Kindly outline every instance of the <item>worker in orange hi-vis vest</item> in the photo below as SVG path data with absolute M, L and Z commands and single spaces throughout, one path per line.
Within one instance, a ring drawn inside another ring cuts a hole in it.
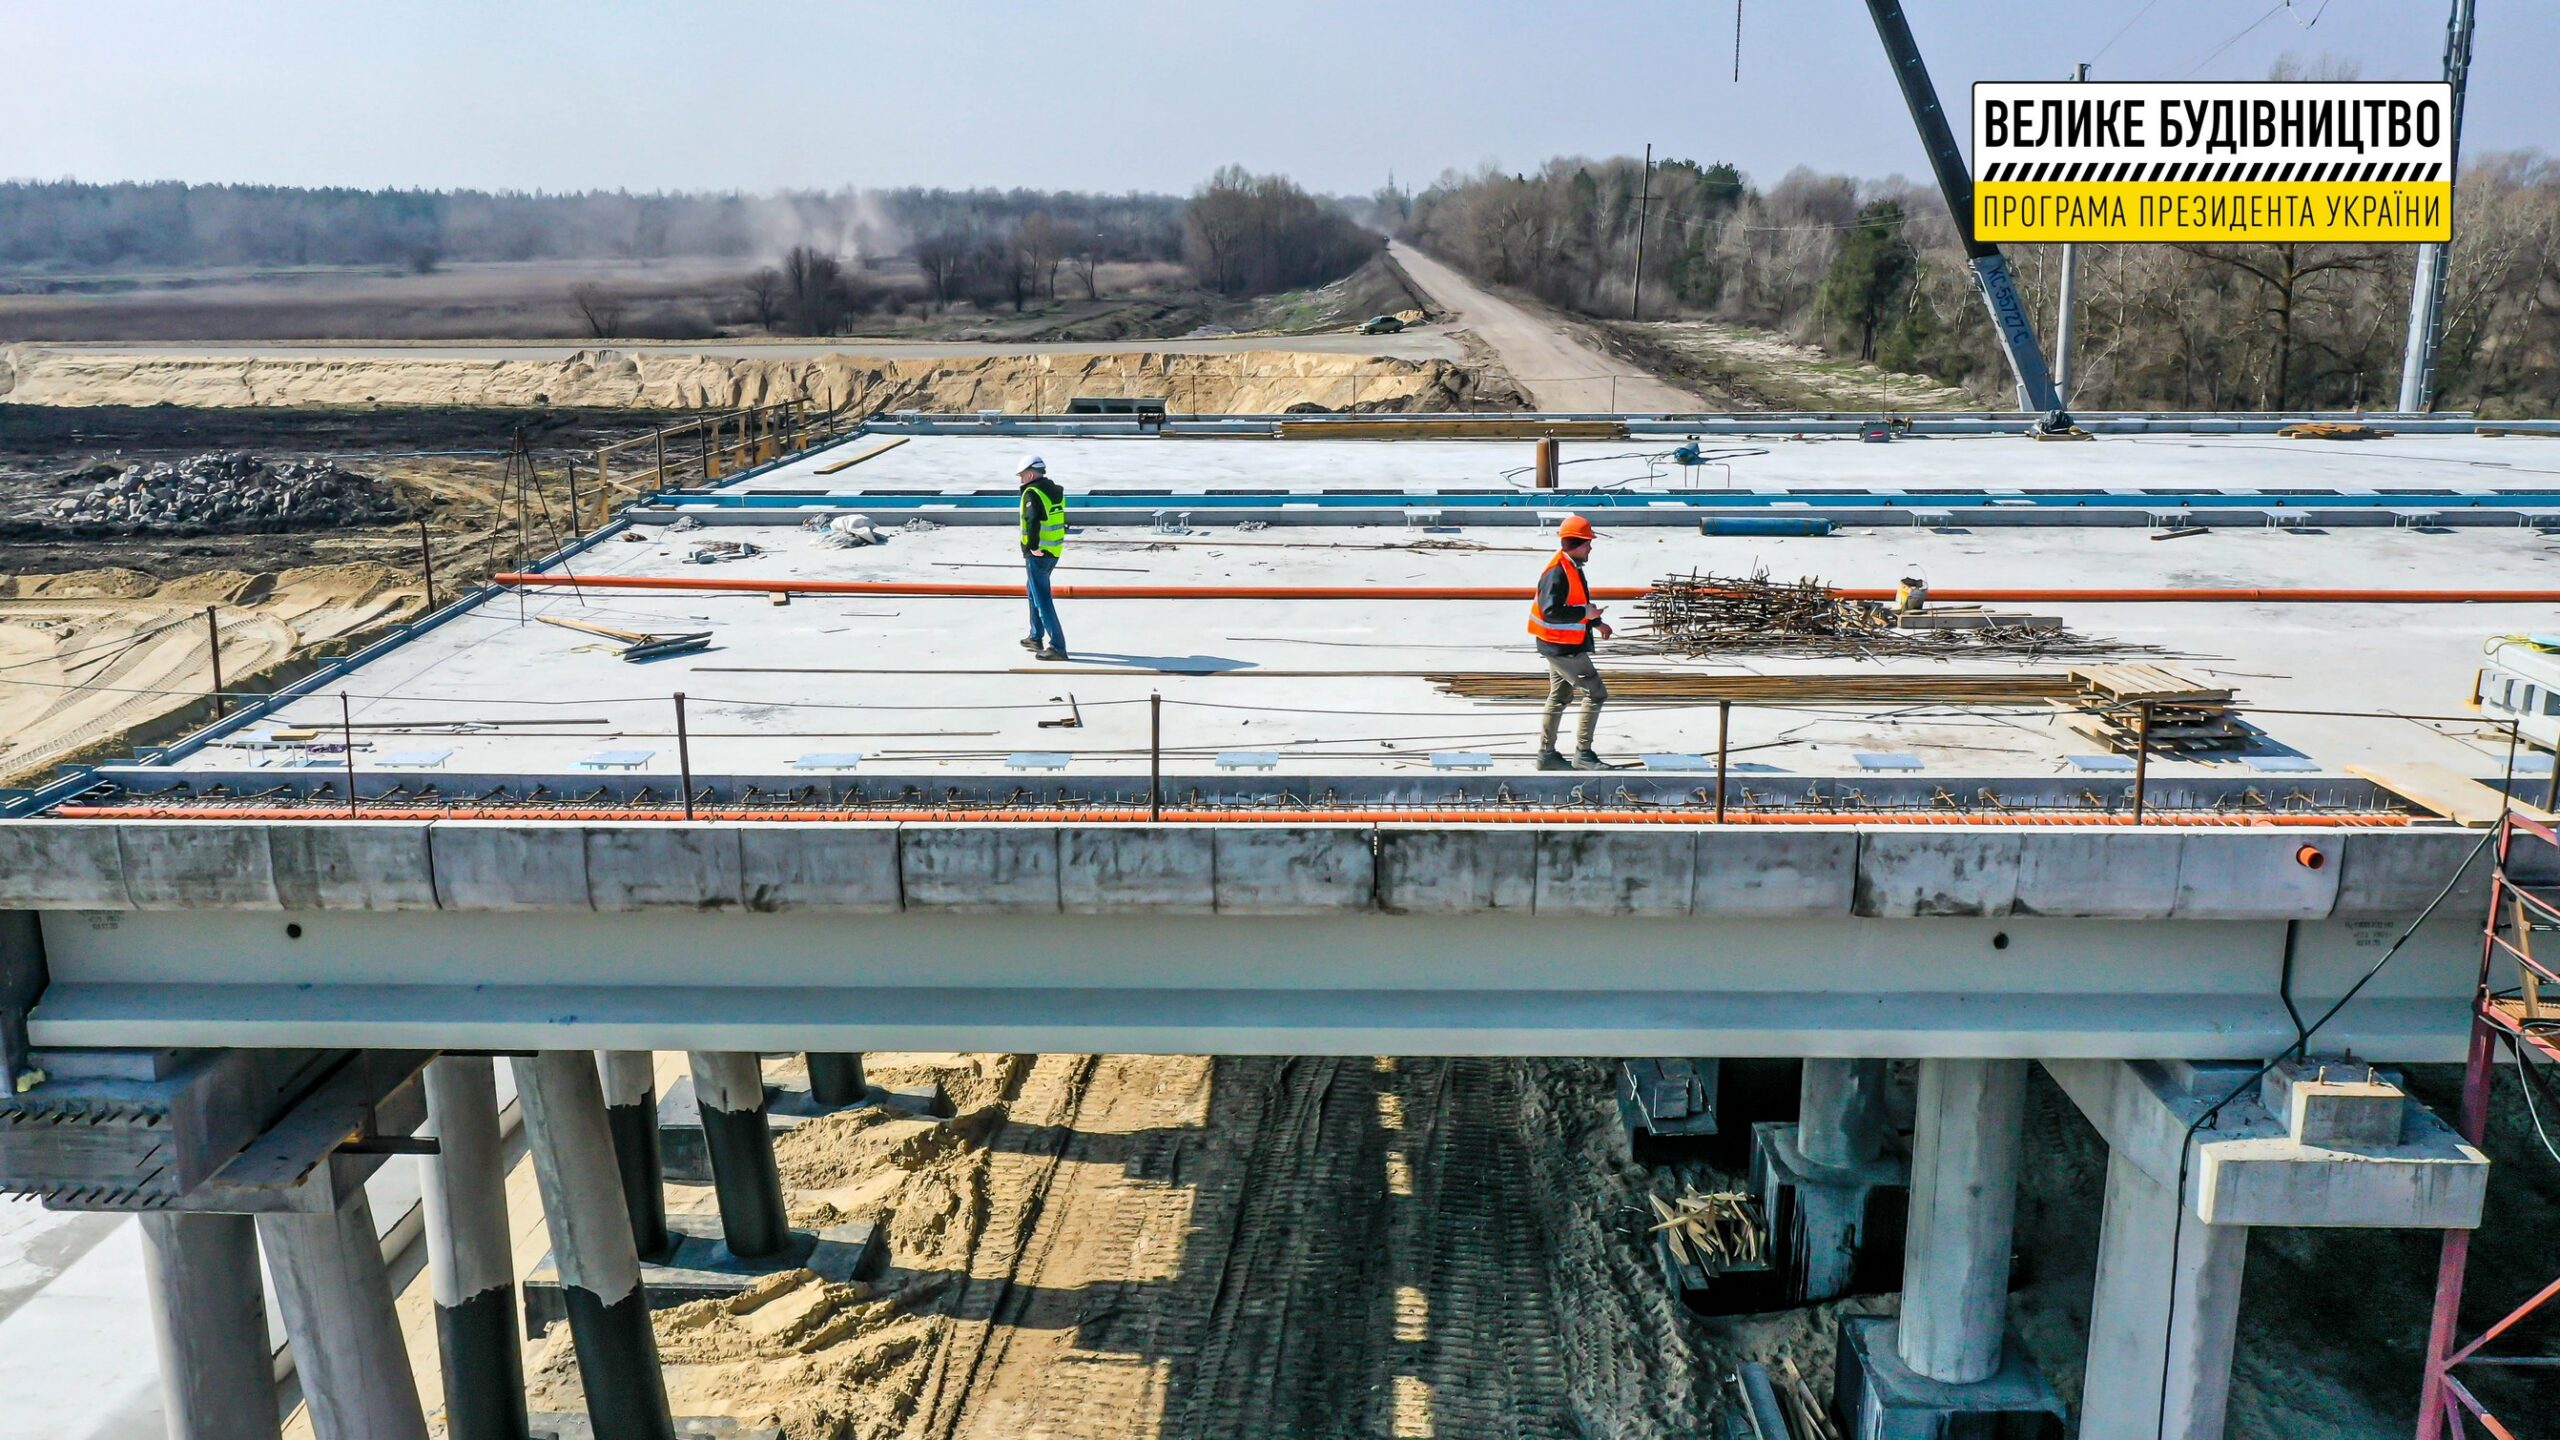
M 1597 535 L 1590 523 L 1577 515 L 1567 517 L 1558 528 L 1560 548 L 1541 576 L 1527 625 L 1552 675 L 1543 717 L 1537 766 L 1540 770 L 1602 770 L 1616 768 L 1596 754 L 1594 740 L 1599 715 L 1609 695 L 1593 659 L 1594 640 L 1613 636 L 1600 607 L 1592 604 L 1584 569 Z M 1570 759 L 1557 752 L 1558 734 L 1564 710 L 1577 690 L 1585 697 L 1577 732 L 1577 749 Z

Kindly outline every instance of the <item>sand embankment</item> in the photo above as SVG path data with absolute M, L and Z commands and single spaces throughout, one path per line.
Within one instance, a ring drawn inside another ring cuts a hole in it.
M 833 355 L 811 358 L 761 359 L 598 347 L 561 359 L 133 355 L 22 346 L 0 351 L 0 404 L 336 408 L 369 405 L 689 410 L 796 400 L 859 412 L 912 408 L 949 414 L 996 408 L 1016 413 L 1061 411 L 1075 397 L 1161 397 L 1177 413 L 1275 413 L 1305 406 L 1336 410 L 1437 411 L 1508 407 L 1513 398 L 1466 366 L 1445 360 L 1265 350 L 1221 354 L 1067 353 L 896 359 Z

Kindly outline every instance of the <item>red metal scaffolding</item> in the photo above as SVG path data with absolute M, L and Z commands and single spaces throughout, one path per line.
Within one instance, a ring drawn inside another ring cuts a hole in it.
M 2474 1147 L 2483 1142 L 2501 1042 L 2512 1048 L 2521 1067 L 2542 1060 L 2560 1064 L 2560 990 L 2546 1002 L 2542 986 L 2560 987 L 2560 971 L 2533 956 L 2535 932 L 2560 931 L 2560 886 L 2530 887 L 2517 881 L 2512 871 L 2519 843 L 2544 848 L 2543 859 L 2560 860 L 2560 829 L 2509 810 L 2497 836 L 2479 979 L 2457 1130 Z M 2449 1230 L 2444 1237 L 2428 1344 L 2417 1440 L 2468 1440 L 2471 1421 L 2496 1440 L 2518 1440 L 2518 1431 L 2485 1406 L 2455 1371 L 2465 1367 L 2560 1367 L 2560 1356 L 2482 1355 L 2483 1350 L 2560 1296 L 2560 1278 L 2543 1287 L 2527 1301 L 2466 1341 L 2461 1333 L 2460 1310 L 2473 1231 Z M 2534 1075 L 2519 1074 L 2520 1084 L 2538 1084 Z

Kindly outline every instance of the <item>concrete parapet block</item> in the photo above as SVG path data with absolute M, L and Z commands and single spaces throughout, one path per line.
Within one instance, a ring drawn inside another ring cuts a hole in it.
M 116 833 L 128 895 L 137 909 L 277 910 L 281 908 L 266 836 L 256 827 L 178 823 L 119 822 Z
M 2260 1103 L 2300 1144 L 2325 1146 L 2396 1146 L 2403 1139 L 2409 1100 L 2400 1086 L 2369 1067 L 2352 1062 L 2329 1062 L 2315 1058 L 2281 1060 L 2261 1081 Z
M 1082 914 L 1141 912 L 1208 915 L 1216 909 L 1217 879 L 1214 836 L 1204 827 L 1117 826 L 1063 827 L 1058 836 L 1058 880 L 1061 910 Z
M 135 908 L 124 882 L 124 865 L 117 836 L 123 822 L 38 820 L 0 824 L 0 907 L 34 909 L 119 910 Z
M 587 910 L 592 907 L 584 832 L 578 825 L 487 822 L 438 822 L 430 826 L 428 838 L 438 909 L 465 911 Z
M 1494 910 L 1528 912 L 1535 903 L 1538 834 L 1520 827 L 1386 827 L 1378 829 L 1377 890 L 1379 907 L 1392 914 L 1437 915 Z
M 2165 919 L 2175 914 L 2185 834 L 2159 831 L 2139 833 L 2110 829 L 2031 831 L 2020 835 L 2019 863 L 2011 914 L 2049 917 L 2140 920 Z
M 1696 884 L 1696 834 L 1676 827 L 1629 826 L 1542 829 L 1537 833 L 1535 911 L 1542 915 L 1688 917 Z
M 1960 917 L 1996 917 L 2011 914 L 2017 897 L 2023 838 L 2017 831 L 1983 833 L 1966 831 L 1870 829 L 1860 833 L 1854 913 L 1869 918 Z
M 1851 914 L 1860 840 L 1855 830 L 1827 827 L 1802 829 L 1742 828 L 1703 830 L 1695 835 L 1690 913 L 1701 918 L 1821 918 Z
M 2183 920 L 2326 919 L 2336 902 L 2340 875 L 2337 835 L 2327 833 L 2203 830 L 2186 835 L 2180 853 L 2176 918 Z
M 411 822 L 286 822 L 265 827 L 276 893 L 285 910 L 409 911 L 430 910 L 437 906 L 426 824 Z
M 1057 913 L 1060 907 L 1059 830 L 1043 826 L 905 826 L 898 832 L 904 906 L 909 909 L 983 913 Z
M 895 825 L 870 825 L 787 823 L 737 826 L 741 899 L 746 909 L 761 912 L 816 909 L 855 913 L 894 913 L 901 908 L 898 833 Z
M 2333 917 L 2341 919 L 2409 918 L 2419 914 L 2459 875 L 2436 914 L 2475 920 L 2488 905 L 2493 856 L 2479 847 L 2479 832 L 2412 830 L 2348 831 L 2336 837 L 2333 866 L 2338 875 Z
M 743 892 L 738 837 L 734 826 L 706 823 L 652 823 L 628 826 L 592 827 L 585 831 L 585 860 L 590 902 L 596 911 L 627 911 L 669 908 L 716 910 L 739 906 Z
M 1251 826 L 1221 827 L 1213 832 L 1216 908 L 1221 915 L 1302 915 L 1368 911 L 1377 907 L 1376 832 L 1369 826 Z

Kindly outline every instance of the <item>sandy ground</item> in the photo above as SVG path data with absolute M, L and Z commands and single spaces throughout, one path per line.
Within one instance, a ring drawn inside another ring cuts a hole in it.
M 1839 358 L 1776 333 L 1746 326 L 1704 321 L 1610 322 L 1608 335 L 1658 370 L 1715 397 L 1719 406 L 1738 409 L 1841 410 L 1890 413 L 1982 407 L 1982 397 L 1922 376 Z
M 1390 255 L 1431 298 L 1492 351 L 1505 371 L 1527 389 L 1537 410 L 1573 412 L 1617 411 L 1632 413 L 1686 412 L 1709 408 L 1703 399 L 1580 340 L 1564 322 L 1492 293 L 1435 259 L 1399 242 L 1390 244 Z
M 203 616 L 213 607 L 225 684 L 253 679 L 299 653 L 377 629 L 418 611 L 424 598 L 413 577 L 378 564 L 358 563 L 254 574 L 217 570 L 164 584 L 131 570 L 100 570 L 48 576 L 0 578 L 0 781 L 22 781 L 165 715 L 199 707 L 211 685 L 212 634 Z
M 1451 361 L 1261 349 L 1210 355 L 1148 351 L 981 355 L 976 357 L 871 359 L 835 353 L 808 359 L 751 359 L 626 347 L 582 349 L 563 359 L 267 357 L 247 354 L 160 356 L 19 346 L 0 353 L 0 402 L 60 406 L 417 406 L 626 408 L 676 410 L 767 404 L 789 399 L 860 411 L 913 408 L 959 414 L 984 409 L 1060 411 L 1076 396 L 1159 396 L 1177 413 L 1273 413 L 1309 404 L 1331 409 L 1445 410 L 1470 408 L 1477 373 Z

